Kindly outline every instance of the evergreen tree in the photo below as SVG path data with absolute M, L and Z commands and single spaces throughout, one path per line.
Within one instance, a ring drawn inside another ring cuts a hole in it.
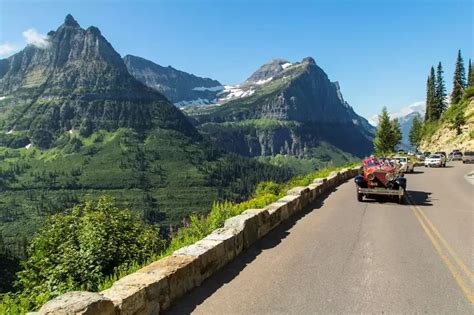
M 433 108 L 435 100 L 435 74 L 434 69 L 432 66 L 431 69 L 427 82 L 427 87 L 426 106 L 425 117 L 425 121 L 429 121 L 432 120 L 433 112 Z
M 461 100 L 464 88 L 466 87 L 465 68 L 464 69 L 463 59 L 461 55 L 461 51 L 459 49 L 458 51 L 458 55 L 456 61 L 454 76 L 453 81 L 453 90 L 451 94 L 451 103 L 454 104 L 458 103 Z
M 432 107 L 432 120 L 438 120 L 441 116 L 441 115 L 445 110 L 447 106 L 445 101 L 446 93 L 445 82 L 444 84 L 442 65 L 440 61 L 437 66 L 436 81 L 435 88 L 434 103 Z
M 394 151 L 394 147 L 400 143 L 402 139 L 402 134 L 399 122 L 398 123 L 398 119 L 394 119 L 390 121 L 391 127 L 391 141 L 390 145 L 391 147 L 391 151 Z
M 418 147 L 421 141 L 422 131 L 422 123 L 419 117 L 415 116 L 412 122 L 412 125 L 410 130 L 409 135 L 410 144 L 413 146 Z
M 402 136 L 401 134 L 400 127 L 396 119 L 391 121 L 388 112 L 385 106 L 379 116 L 379 123 L 376 131 L 376 135 L 374 139 L 374 146 L 377 154 L 384 155 L 390 153 L 394 151 L 394 147 L 400 142 Z
M 474 85 L 474 72 L 472 70 L 472 66 L 471 59 L 469 59 L 468 74 L 468 87 L 473 87 Z

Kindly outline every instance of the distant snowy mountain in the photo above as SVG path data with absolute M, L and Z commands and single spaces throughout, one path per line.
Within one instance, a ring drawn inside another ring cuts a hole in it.
M 417 116 L 422 119 L 425 114 L 425 101 L 419 101 L 411 104 L 402 108 L 397 111 L 388 113 L 391 118 L 397 118 L 399 121 L 402 133 L 402 139 L 401 143 L 400 148 L 408 150 L 416 149 L 410 145 L 409 138 L 409 132 L 412 125 L 413 119 Z M 378 126 L 378 115 L 374 115 L 368 119 L 369 123 L 374 126 Z

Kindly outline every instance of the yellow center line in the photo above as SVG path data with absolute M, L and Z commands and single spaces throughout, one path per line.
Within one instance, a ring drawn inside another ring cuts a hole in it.
M 427 217 L 423 210 L 418 206 L 414 205 L 412 201 L 410 199 L 410 203 L 418 210 L 421 215 L 425 220 L 425 221 L 431 229 L 431 230 L 438 238 L 458 265 L 461 269 L 466 274 L 470 281 L 474 283 L 474 275 L 464 263 L 457 253 L 451 248 L 447 242 L 441 235 L 430 220 Z
M 468 285 L 466 285 L 465 281 L 457 270 L 455 265 L 451 263 L 447 255 L 443 252 L 442 248 L 430 230 L 426 225 L 418 210 L 409 198 L 407 198 L 410 205 L 411 205 L 410 209 L 412 210 L 425 233 L 427 235 L 435 249 L 438 254 L 451 273 L 456 282 L 463 292 L 469 302 L 474 305 L 474 295 L 472 291 Z

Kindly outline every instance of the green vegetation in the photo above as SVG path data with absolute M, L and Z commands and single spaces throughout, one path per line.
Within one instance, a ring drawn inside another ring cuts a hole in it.
M 468 72 L 468 78 L 467 87 L 473 87 L 474 85 L 474 71 L 472 69 L 472 64 L 471 59 L 469 59 Z
M 423 124 L 421 120 L 416 116 L 413 120 L 409 135 L 410 144 L 415 147 L 418 147 L 422 139 L 422 132 Z
M 460 102 L 463 94 L 463 92 L 467 85 L 466 84 L 466 77 L 465 73 L 464 62 L 460 50 L 458 50 L 458 53 L 455 66 L 455 70 L 453 80 L 453 89 L 451 95 L 451 101 L 454 105 L 455 104 Z
M 435 76 L 434 67 L 431 67 L 430 73 L 427 80 L 427 86 L 426 91 L 427 89 L 426 103 L 425 122 L 431 121 L 432 120 L 433 112 L 433 108 L 435 101 Z
M 397 119 L 390 120 L 390 118 L 387 109 L 384 107 L 379 117 L 379 123 L 376 131 L 376 135 L 374 139 L 374 144 L 375 150 L 378 155 L 383 156 L 391 154 L 395 150 L 395 146 L 401 142 L 402 136 L 399 124 Z
M 136 214 L 127 209 L 118 209 L 110 198 L 102 197 L 96 202 L 88 201 L 65 212 L 49 217 L 43 226 L 34 237 L 27 250 L 28 258 L 23 264 L 23 270 L 18 273 L 16 285 L 19 291 L 16 299 L 20 300 L 23 306 L 28 306 L 25 310 L 39 306 L 49 299 L 67 291 L 78 290 L 85 290 L 94 291 L 98 289 L 98 285 L 104 277 L 111 274 L 117 269 L 122 269 L 134 262 L 142 262 L 154 254 L 163 250 L 165 242 L 161 240 L 158 226 L 145 225 L 141 219 Z
M 443 76 L 442 64 L 439 61 L 437 68 L 436 78 L 435 95 L 435 100 L 432 109 L 432 119 L 439 119 L 442 113 L 446 110 L 447 106 L 445 98 L 446 98 L 446 90 L 444 81 Z

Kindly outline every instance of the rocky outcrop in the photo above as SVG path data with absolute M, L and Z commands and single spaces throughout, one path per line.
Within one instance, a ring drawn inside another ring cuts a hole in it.
M 216 103 L 219 93 L 225 88 L 216 80 L 200 77 L 175 69 L 172 66 L 164 67 L 143 58 L 130 55 L 126 55 L 124 59 L 125 64 L 129 72 L 137 79 L 146 85 L 158 91 L 164 95 L 177 106 L 200 105 Z
M 171 128 L 190 134 L 195 134 L 194 129 L 183 115 L 159 93 L 145 86 L 130 75 L 121 57 L 101 34 L 98 28 L 92 26 L 86 29 L 81 28 L 71 15 L 68 15 L 62 25 L 56 31 L 48 32 L 47 46 L 39 47 L 30 45 L 20 52 L 0 62 L 0 107 L 3 113 L 0 119 L 0 127 L 7 131 L 13 129 L 17 131 L 25 130 L 30 134 L 33 144 L 39 147 L 50 147 L 59 132 L 74 129 L 112 129 L 127 127 L 142 131 L 155 127 Z

